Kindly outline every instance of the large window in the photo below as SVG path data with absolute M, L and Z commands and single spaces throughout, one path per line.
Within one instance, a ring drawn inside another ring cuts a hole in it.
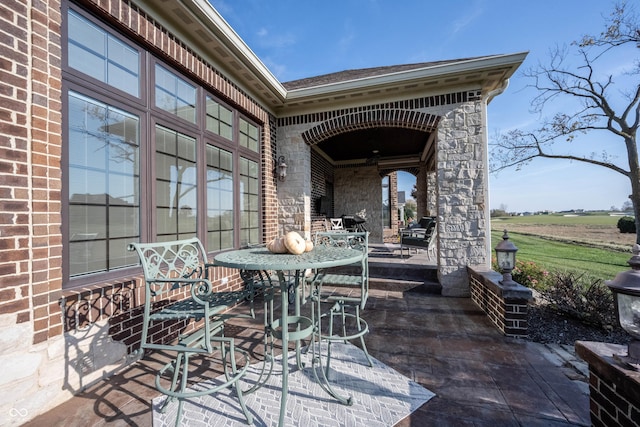
M 155 158 L 156 172 L 156 229 L 158 241 L 165 241 L 189 238 L 197 235 L 197 193 L 196 148 L 196 139 L 161 126 L 156 126 L 155 132 L 156 152 Z
M 68 97 L 68 179 L 69 257 L 70 255 L 69 272 L 71 276 L 109 270 L 135 263 L 135 258 L 127 249 L 128 242 L 139 240 L 140 184 L 139 163 L 139 118 L 116 108 L 70 91 Z
M 209 145 L 206 147 L 207 167 L 207 234 L 208 246 L 212 251 L 233 248 L 234 224 L 234 216 L 233 212 L 234 202 L 233 169 L 233 156 L 231 152 Z
M 65 286 L 74 286 L 124 274 L 121 269 L 137 265 L 137 256 L 127 250 L 128 243 L 136 241 L 165 241 L 199 236 L 209 252 L 260 243 L 260 127 L 237 110 L 219 100 L 211 92 L 82 11 L 68 9 L 65 16 L 67 38 L 63 68 L 63 82 L 65 119 L 63 160 L 65 177 L 63 218 L 65 255 L 64 266 Z
M 123 91 L 137 97 L 140 92 L 140 56 L 139 52 L 106 31 L 70 9 L 68 16 L 68 65 L 73 68 L 89 76 Z

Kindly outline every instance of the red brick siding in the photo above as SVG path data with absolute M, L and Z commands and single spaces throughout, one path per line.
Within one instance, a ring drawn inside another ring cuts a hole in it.
M 111 336 L 129 345 L 130 351 L 139 345 L 141 308 L 144 297 L 140 278 L 130 278 L 119 283 L 108 283 L 62 293 L 61 176 L 61 136 L 62 124 L 61 77 L 61 1 L 35 2 L 20 0 L 4 2 L 0 20 L 2 30 L 0 40 L 0 219 L 0 314 L 15 314 L 17 323 L 32 321 L 35 329 L 33 343 L 42 342 L 65 331 L 80 329 L 96 321 L 109 319 Z M 119 0 L 81 2 L 89 9 L 147 45 L 154 51 L 168 56 L 174 65 L 260 123 L 264 124 L 262 135 L 263 153 L 261 164 L 263 171 L 263 233 L 266 239 L 275 234 L 277 227 L 277 203 L 275 181 L 273 175 L 276 121 L 259 104 L 187 46 L 137 8 Z M 217 273 L 229 277 L 229 287 L 242 286 L 235 270 Z
M 62 332 L 58 300 L 61 288 L 61 240 L 60 227 L 61 173 L 60 169 L 61 135 L 60 1 L 32 2 L 24 1 L 3 2 L 3 11 L 0 19 L 3 35 L 0 40 L 0 214 L 3 220 L 0 224 L 0 287 L 3 297 L 0 301 L 0 314 L 17 314 L 17 322 L 33 321 L 34 329 L 33 343 L 39 343 Z

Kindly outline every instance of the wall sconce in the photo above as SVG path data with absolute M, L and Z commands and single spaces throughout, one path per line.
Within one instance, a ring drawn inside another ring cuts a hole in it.
M 495 248 L 497 263 L 503 274 L 503 280 L 499 282 L 504 286 L 512 286 L 517 285 L 517 282 L 513 281 L 511 273 L 516 264 L 516 253 L 518 249 L 509 239 L 506 228 L 503 235 L 503 239 Z
M 275 170 L 274 170 L 276 174 L 279 181 L 285 181 L 286 177 L 287 165 L 285 162 L 285 157 L 283 156 L 279 156 Z
M 633 256 L 629 259 L 628 263 L 632 269 L 617 274 L 614 280 L 604 281 L 613 293 L 614 303 L 620 326 L 629 334 L 632 338 L 628 345 L 628 356 L 617 356 L 624 362 L 632 367 L 637 371 L 640 367 L 640 255 L 640 245 L 636 244 L 633 247 Z

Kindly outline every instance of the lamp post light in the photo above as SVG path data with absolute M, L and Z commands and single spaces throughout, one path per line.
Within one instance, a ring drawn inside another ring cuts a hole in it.
M 628 263 L 632 269 L 617 274 L 613 280 L 605 281 L 605 283 L 613 293 L 615 307 L 619 323 L 624 330 L 631 335 L 632 339 L 628 345 L 628 361 L 621 358 L 626 362 L 632 364 L 640 364 L 640 245 L 634 244 L 632 252 L 633 254 Z
M 285 181 L 287 173 L 287 165 L 285 161 L 285 157 L 284 156 L 280 156 L 277 161 L 276 169 L 276 173 L 279 181 Z
M 513 286 L 518 284 L 514 280 L 513 282 L 511 273 L 516 264 L 516 253 L 518 249 L 509 239 L 509 238 L 506 228 L 503 235 L 503 239 L 495 248 L 497 263 L 500 269 L 502 270 L 503 278 L 499 283 L 505 286 Z

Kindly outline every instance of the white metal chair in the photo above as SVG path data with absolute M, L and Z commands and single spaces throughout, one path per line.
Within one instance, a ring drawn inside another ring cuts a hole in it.
M 331 230 L 344 230 L 343 222 L 342 218 L 330 218 L 331 228 Z

